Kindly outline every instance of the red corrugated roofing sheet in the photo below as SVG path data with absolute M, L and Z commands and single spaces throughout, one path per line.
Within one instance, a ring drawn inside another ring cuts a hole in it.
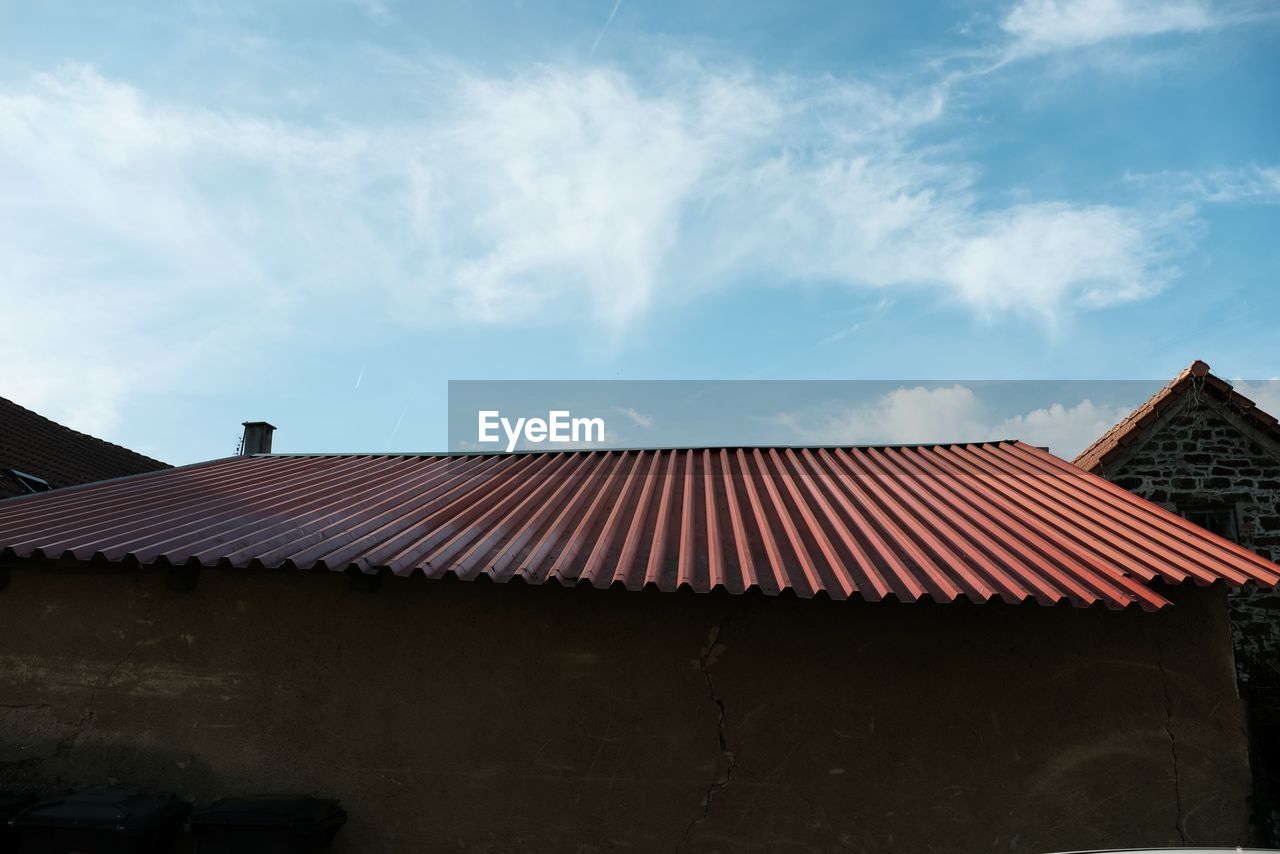
M 846 597 L 1058 603 L 1155 608 L 1167 601 L 1148 585 L 1153 580 L 1277 584 L 1280 567 L 1045 452 L 1017 442 L 906 447 L 685 449 L 470 456 L 264 456 L 232 458 L 0 503 L 0 555 L 148 564 L 292 567 L 444 575 L 641 588 L 744 591 Z

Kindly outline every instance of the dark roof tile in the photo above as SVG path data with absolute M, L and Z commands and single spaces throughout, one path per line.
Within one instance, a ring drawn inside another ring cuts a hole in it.
M 4 398 L 0 398 L 0 498 L 16 496 L 28 492 L 8 471 L 14 470 L 43 479 L 52 489 L 169 468 L 166 464 L 130 450 L 61 425 Z

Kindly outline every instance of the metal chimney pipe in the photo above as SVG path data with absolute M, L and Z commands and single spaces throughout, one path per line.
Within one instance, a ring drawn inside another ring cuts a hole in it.
M 255 421 L 253 422 L 243 422 L 244 431 L 241 451 L 242 455 L 265 454 L 271 453 L 272 445 L 272 437 L 275 427 L 264 421 Z

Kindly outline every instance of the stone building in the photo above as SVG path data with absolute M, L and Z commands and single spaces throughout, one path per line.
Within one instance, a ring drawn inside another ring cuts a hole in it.
M 1092 444 L 1075 460 L 1076 464 L 1173 511 L 1272 560 L 1280 561 L 1280 423 L 1212 372 L 1206 363 L 1197 360 L 1135 411 Z M 1231 622 L 1240 689 L 1248 707 L 1255 778 L 1255 806 L 1258 821 L 1268 828 L 1271 843 L 1280 843 L 1280 596 L 1271 590 L 1246 589 L 1230 594 Z

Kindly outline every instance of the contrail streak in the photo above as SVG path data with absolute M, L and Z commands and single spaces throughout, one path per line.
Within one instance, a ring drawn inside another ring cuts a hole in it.
M 608 28 L 622 4 L 622 0 L 616 0 L 616 1 L 604 25 L 593 43 L 589 52 L 589 56 L 593 56 L 595 51 Z

